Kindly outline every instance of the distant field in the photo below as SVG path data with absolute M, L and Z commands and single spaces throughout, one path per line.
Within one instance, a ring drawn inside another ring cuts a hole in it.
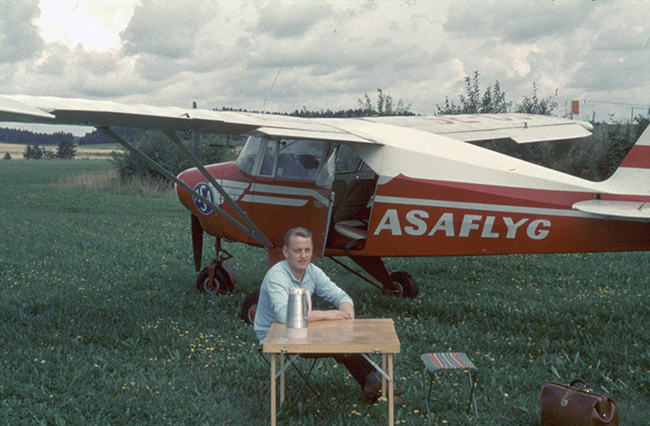
M 82 160 L 85 159 L 110 159 L 110 153 L 113 151 L 121 152 L 122 148 L 118 143 L 87 145 L 77 146 L 77 154 L 76 159 Z M 0 143 L 0 160 L 4 157 L 5 153 L 9 153 L 13 160 L 23 160 L 23 154 L 27 145 L 21 144 L 16 144 Z M 57 148 L 56 145 L 50 146 L 49 145 L 44 147 L 55 152 Z
M 189 215 L 172 193 L 153 194 L 117 187 L 70 186 L 70 177 L 109 173 L 112 167 L 108 161 L 84 161 L 0 162 L 0 425 L 269 425 L 268 367 L 257 353 L 254 330 L 238 318 L 245 295 L 258 287 L 266 268 L 265 251 L 228 242 L 225 247 L 235 255 L 229 262 L 238 276 L 235 294 L 212 297 L 197 292 L 191 250 Z M 426 383 L 418 355 L 425 352 L 465 351 L 480 370 L 476 390 L 479 418 L 466 414 L 467 377 L 459 374 L 444 374 L 435 382 L 432 400 L 432 425 L 512 426 L 539 425 L 541 415 L 537 401 L 542 385 L 551 380 L 567 382 L 578 376 L 590 382 L 594 391 L 612 396 L 619 406 L 621 426 L 647 426 L 650 415 L 650 282 L 648 253 L 589 254 L 387 259 L 389 269 L 409 270 L 420 282 L 420 296 L 415 299 L 388 298 L 326 258 L 316 261 L 354 298 L 357 316 L 394 318 L 402 349 L 395 359 L 396 386 L 406 388 L 406 404 L 396 408 L 397 425 L 426 425 Z M 300 381 L 294 371 L 287 374 L 288 400 L 278 418 L 280 425 L 386 425 L 386 404 L 366 405 L 354 380 L 330 359 L 320 361 L 310 381 L 320 398 L 307 391 L 293 399 Z M 211 259 L 213 239 L 205 238 L 204 265 Z

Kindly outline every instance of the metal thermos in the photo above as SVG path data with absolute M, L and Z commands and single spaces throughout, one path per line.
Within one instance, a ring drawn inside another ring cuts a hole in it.
M 286 321 L 287 338 L 294 339 L 306 338 L 308 334 L 308 321 L 307 319 L 311 310 L 311 299 L 308 291 L 304 289 L 294 287 L 289 289 L 289 295 L 287 311 L 287 323 Z

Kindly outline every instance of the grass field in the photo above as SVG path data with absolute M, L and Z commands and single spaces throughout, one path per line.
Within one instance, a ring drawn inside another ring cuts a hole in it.
M 86 174 L 107 174 L 113 166 L 107 161 L 0 161 L 0 425 L 265 425 L 269 423 L 268 367 L 257 354 L 254 330 L 237 316 L 244 297 L 258 286 L 265 272 L 265 252 L 233 243 L 226 245 L 237 257 L 230 261 L 238 276 L 235 294 L 209 297 L 196 291 L 191 249 L 189 215 L 170 193 L 148 194 L 136 189 L 70 184 Z M 437 425 L 537 425 L 541 416 L 537 400 L 542 384 L 552 380 L 566 382 L 578 376 L 590 382 L 594 391 L 612 396 L 620 408 L 621 425 L 647 425 L 650 417 L 650 293 L 647 253 L 623 253 L 410 259 L 387 259 L 390 269 L 408 269 L 420 281 L 420 298 L 391 300 L 326 259 L 316 261 L 355 298 L 358 317 L 393 317 L 403 350 L 395 359 L 397 386 L 407 388 L 407 404 L 396 408 L 397 424 L 426 425 L 425 387 L 418 354 L 431 351 L 465 351 L 480 370 L 476 393 L 480 418 L 465 414 L 467 387 L 465 375 L 443 375 L 435 385 L 432 420 Z M 283 425 L 386 425 L 385 403 L 366 405 L 353 379 L 327 358 L 319 364 L 310 383 L 322 396 L 305 393 L 286 404 L 278 419 Z M 296 374 L 288 374 L 289 391 L 299 384 Z M 214 241 L 205 241 L 206 263 Z

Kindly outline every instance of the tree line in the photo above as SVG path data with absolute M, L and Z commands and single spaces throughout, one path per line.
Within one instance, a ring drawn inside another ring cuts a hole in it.
M 37 144 L 27 145 L 23 153 L 23 159 L 28 160 L 55 159 L 61 159 L 70 160 L 75 158 L 76 154 L 76 147 L 73 141 L 69 140 L 61 140 L 57 145 L 56 150 L 48 149 Z M 5 153 L 4 160 L 10 160 L 11 158 L 10 153 Z
M 4 128 L 0 128 L 0 142 L 6 143 L 32 145 L 57 145 L 60 141 L 65 140 L 73 141 L 75 138 L 73 134 L 64 132 L 57 132 L 50 134 L 31 132 L 33 131 Z

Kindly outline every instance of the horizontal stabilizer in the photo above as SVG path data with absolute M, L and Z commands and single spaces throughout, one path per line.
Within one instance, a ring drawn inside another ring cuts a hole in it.
M 571 206 L 576 210 L 587 213 L 603 216 L 616 218 L 631 219 L 636 220 L 643 219 L 650 220 L 650 206 L 648 203 L 639 201 L 619 201 L 597 200 L 589 200 L 576 203 Z

